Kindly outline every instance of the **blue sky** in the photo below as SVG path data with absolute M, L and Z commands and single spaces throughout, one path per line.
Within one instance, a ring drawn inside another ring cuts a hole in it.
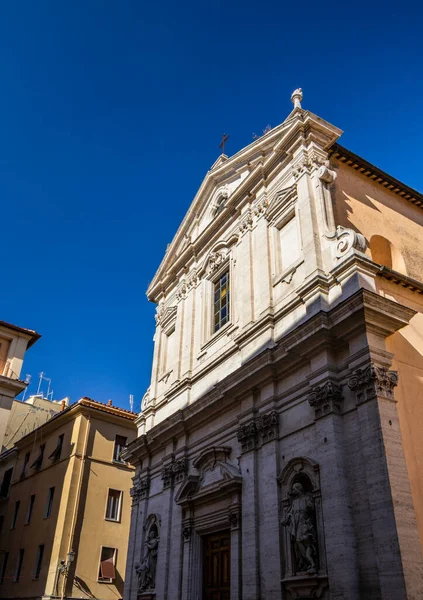
M 252 135 L 281 122 L 291 110 L 290 93 L 297 87 L 304 88 L 303 106 L 345 130 L 341 143 L 416 189 L 421 189 L 422 78 L 421 7 L 407 3 L 374 2 L 356 3 L 249 1 L 169 2 L 73 0 L 69 2 L 20 0 L 0 3 L 0 184 L 2 259 L 0 319 L 38 330 L 44 337 L 27 353 L 22 375 L 33 374 L 32 392 L 41 369 L 52 379 L 56 398 L 69 395 L 73 401 L 84 395 L 128 407 L 129 394 L 134 394 L 136 409 L 149 383 L 154 331 L 154 307 L 147 300 L 144 292 L 205 174 L 219 154 L 218 146 L 222 132 L 231 134 L 226 153 L 232 154 L 252 141 Z

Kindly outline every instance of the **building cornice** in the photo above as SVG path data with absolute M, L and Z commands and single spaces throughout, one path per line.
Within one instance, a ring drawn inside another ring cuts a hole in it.
M 423 208 L 423 194 L 406 185 L 364 159 L 337 143 L 335 143 L 328 151 L 329 155 L 339 161 L 345 164 L 389 190 L 417 206 Z
M 386 279 L 402 287 L 410 290 L 419 294 L 423 294 L 423 283 L 380 264 L 377 275 Z
M 41 335 L 34 330 L 32 330 L 14 325 L 4 321 L 0 320 L 0 327 L 11 330 L 29 337 L 28 348 L 29 348 L 37 341 L 41 338 Z
M 179 432 L 196 427 L 212 418 L 215 413 L 220 413 L 237 398 L 250 392 L 253 386 L 258 387 L 264 382 L 289 372 L 300 357 L 304 360 L 308 360 L 314 355 L 316 347 L 322 344 L 333 344 L 333 340 L 341 340 L 354 334 L 354 332 L 364 327 L 375 328 L 386 336 L 405 326 L 416 312 L 409 308 L 367 290 L 361 289 L 328 311 L 322 310 L 297 326 L 275 343 L 274 347 L 265 349 L 217 384 L 214 388 L 185 408 L 177 411 L 131 443 L 128 447 L 125 456 L 126 460 L 140 459 L 151 451 L 152 447 L 164 444 Z M 144 415 L 140 415 L 138 423 L 142 422 Z

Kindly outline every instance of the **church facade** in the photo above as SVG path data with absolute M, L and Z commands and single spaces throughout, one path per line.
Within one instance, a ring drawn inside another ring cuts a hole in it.
M 325 600 L 417 600 L 423 598 L 423 435 L 423 196 L 342 147 L 338 142 L 341 130 L 301 107 L 302 91 L 297 89 L 291 97 L 295 107 L 284 122 L 230 158 L 223 154 L 210 169 L 147 291 L 150 300 L 157 303 L 156 329 L 151 383 L 137 421 L 138 435 L 125 454 L 136 467 L 124 600 L 265 600 L 321 598 Z

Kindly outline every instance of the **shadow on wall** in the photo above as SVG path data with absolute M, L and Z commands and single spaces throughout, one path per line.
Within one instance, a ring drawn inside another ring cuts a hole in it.
M 373 261 L 403 274 L 407 276 L 407 268 L 403 256 L 396 246 L 395 246 L 385 237 L 378 235 L 373 235 L 370 239 L 370 247 L 371 257 Z

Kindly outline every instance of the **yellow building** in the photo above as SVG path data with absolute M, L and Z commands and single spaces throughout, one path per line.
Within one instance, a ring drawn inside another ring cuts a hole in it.
M 20 376 L 25 353 L 41 336 L 35 331 L 13 325 L 4 321 L 0 321 L 0 452 L 4 450 L 5 436 L 12 409 L 14 398 L 27 388 L 27 383 L 21 380 Z
M 0 597 L 5 599 L 90 598 L 115 600 L 122 597 L 131 507 L 130 491 L 133 468 L 120 458 L 121 449 L 136 438 L 135 413 L 86 398 L 82 398 L 24 437 L 0 456 Z

